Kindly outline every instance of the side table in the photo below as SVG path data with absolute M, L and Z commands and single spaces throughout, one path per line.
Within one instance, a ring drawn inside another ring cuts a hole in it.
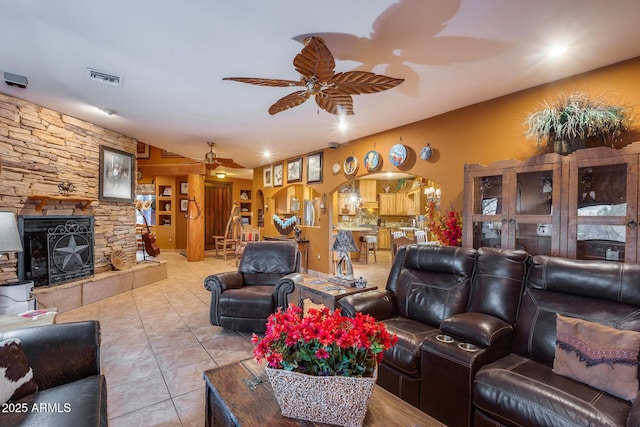
M 322 304 L 333 311 L 337 306 L 337 301 L 342 298 L 351 295 L 377 289 L 377 286 L 368 285 L 366 288 L 359 288 L 337 285 L 326 280 L 310 276 L 303 276 L 303 282 L 297 284 L 299 291 L 299 300 L 301 308 L 303 300 L 309 298 L 314 304 Z
M 0 331 L 8 331 L 18 329 L 55 324 L 57 312 L 57 308 L 50 308 L 46 310 L 47 314 L 41 314 L 35 317 L 24 317 L 17 314 L 0 315 Z

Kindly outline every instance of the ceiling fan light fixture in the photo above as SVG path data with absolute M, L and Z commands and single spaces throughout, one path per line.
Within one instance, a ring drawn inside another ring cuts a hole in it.
M 226 173 L 222 172 L 218 172 L 215 174 L 217 178 L 222 179 L 224 179 L 226 177 Z
M 216 157 L 216 153 L 213 152 L 213 146 L 216 144 L 213 142 L 207 142 L 210 148 L 210 151 L 205 154 L 205 158 L 208 163 L 211 164 L 213 163 L 217 156 Z

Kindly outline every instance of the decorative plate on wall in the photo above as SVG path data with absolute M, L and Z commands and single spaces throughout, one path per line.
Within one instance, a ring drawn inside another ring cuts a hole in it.
M 389 159 L 392 165 L 397 166 L 401 166 L 405 161 L 407 157 L 407 152 L 406 147 L 402 144 L 397 144 L 392 146 L 389 153 Z
M 433 153 L 432 152 L 432 148 L 431 150 L 430 144 L 427 143 L 426 146 L 421 149 L 420 154 L 421 159 L 426 161 L 427 160 L 431 158 Z
M 364 159 L 364 165 L 367 171 L 372 171 L 377 169 L 380 165 L 380 157 L 379 153 L 373 150 L 368 152 L 367 152 Z
M 339 173 L 340 169 L 340 164 L 336 162 L 333 166 L 332 169 L 333 173 L 335 174 Z
M 354 174 L 356 172 L 358 164 L 358 161 L 356 157 L 352 155 L 347 157 L 344 163 L 343 169 L 345 173 L 345 174 L 350 175 Z

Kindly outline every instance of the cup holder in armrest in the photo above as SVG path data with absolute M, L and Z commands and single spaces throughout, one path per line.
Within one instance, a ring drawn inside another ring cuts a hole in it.
M 436 335 L 436 339 L 441 342 L 446 343 L 452 343 L 454 340 L 451 336 L 442 334 L 438 334 L 440 335 Z
M 461 349 L 468 352 L 475 352 L 479 350 L 479 349 L 476 345 L 469 343 L 459 343 L 458 346 Z

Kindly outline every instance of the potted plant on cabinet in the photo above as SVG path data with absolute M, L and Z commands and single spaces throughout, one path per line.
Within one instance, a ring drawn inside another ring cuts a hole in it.
M 608 104 L 603 98 L 592 98 L 584 92 L 576 92 L 561 95 L 551 103 L 543 100 L 542 108 L 530 114 L 524 123 L 527 129 L 525 135 L 529 138 L 536 138 L 539 144 L 543 143 L 550 149 L 559 154 L 566 155 L 578 149 L 585 148 L 585 139 L 592 137 L 601 140 L 603 145 L 612 145 L 616 137 L 629 128 L 629 119 L 625 106 Z

